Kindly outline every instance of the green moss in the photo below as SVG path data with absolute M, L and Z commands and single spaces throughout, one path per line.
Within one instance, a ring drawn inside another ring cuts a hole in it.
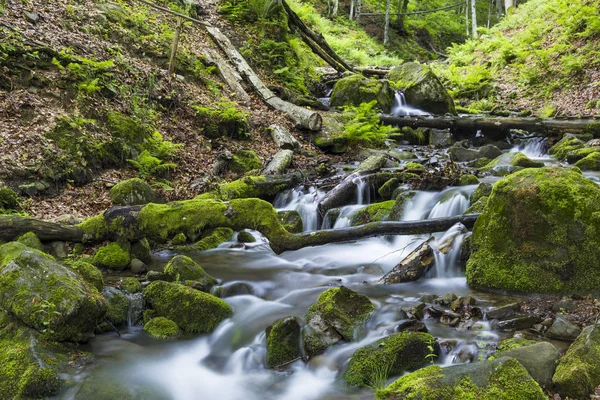
M 187 242 L 188 240 L 185 234 L 183 233 L 179 233 L 175 235 L 171 241 L 172 244 L 175 245 L 181 245 Z
M 227 303 L 213 296 L 176 283 L 172 283 L 161 281 L 154 281 L 143 292 L 144 298 L 148 304 L 156 313 L 156 315 L 165 317 L 175 322 L 184 332 L 193 333 L 203 333 L 212 332 L 220 322 L 232 315 L 232 309 Z
M 562 139 L 549 149 L 549 154 L 553 155 L 560 160 L 564 160 L 570 152 L 581 149 L 585 146 L 585 143 L 581 140 L 575 135 L 569 134 L 565 134 Z
M 232 159 L 229 164 L 229 168 L 232 172 L 239 173 L 245 173 L 254 170 L 260 169 L 262 166 L 262 162 L 255 152 L 251 150 L 239 150 L 234 154 Z
M 442 368 L 435 366 L 424 368 L 402 377 L 384 389 L 376 392 L 375 400 L 394 400 L 398 399 L 415 400 L 461 400 L 465 399 L 490 400 L 542 400 L 547 399 L 543 391 L 519 362 L 513 359 L 504 358 L 500 361 L 487 361 L 479 363 L 480 371 L 473 371 L 468 377 L 461 373 L 456 373 L 457 367 Z M 470 375 L 477 376 L 473 380 Z
M 275 181 L 270 182 L 263 176 L 247 176 L 247 177 L 227 183 L 220 184 L 214 193 L 200 195 L 195 198 L 198 199 L 217 199 L 225 201 L 240 198 L 271 198 L 273 197 L 282 190 L 287 188 L 286 184 Z
M 218 138 L 224 136 L 228 136 L 237 139 L 245 139 L 250 138 L 248 120 L 249 114 L 237 108 L 234 102 L 222 102 L 204 106 L 194 106 L 197 119 L 205 136 L 212 138 Z
M 385 199 L 389 199 L 391 198 L 394 191 L 396 190 L 400 183 L 400 180 L 397 178 L 392 178 L 387 181 L 378 189 L 378 193 L 381 198 Z
M 301 357 L 300 344 L 300 326 L 295 317 L 287 317 L 277 321 L 271 326 L 267 328 L 266 333 L 267 348 L 266 353 L 266 364 L 267 368 L 272 368 L 286 364 Z
M 479 158 L 468 163 L 468 166 L 479 169 L 484 167 L 488 165 L 491 161 L 489 158 L 483 157 L 481 158 Z
M 461 175 L 459 183 L 460 186 L 474 185 L 479 184 L 479 180 L 475 175 L 469 174 L 463 174 L 465 175 Z
M 230 241 L 233 235 L 233 230 L 230 228 L 220 227 L 215 229 L 210 232 L 199 241 L 195 243 L 194 248 L 201 251 L 217 248 L 219 245 L 225 242 Z
M 600 151 L 591 152 L 591 153 L 582 159 L 576 162 L 574 166 L 582 170 L 589 170 L 596 171 L 600 170 Z
M 504 176 L 525 168 L 540 168 L 544 166 L 544 163 L 532 160 L 522 153 L 518 152 L 516 153 L 504 153 L 493 160 L 484 167 L 480 168 L 481 171 L 486 172 L 490 172 L 495 175 L 500 176 Z
M 104 284 L 102 272 L 97 268 L 93 265 L 89 263 L 82 260 L 80 260 L 71 265 L 71 268 L 79 273 L 83 278 L 86 281 L 95 287 L 97 290 L 102 291 Z
M 147 183 L 138 178 L 125 180 L 120 182 L 110 189 L 110 194 L 111 200 L 114 205 L 141 205 L 153 202 L 161 202 L 157 195 Z
M 536 341 L 523 338 L 511 338 L 503 340 L 497 347 L 496 350 L 496 355 L 501 352 L 515 349 L 538 343 Z
M 356 74 L 345 78 L 340 79 L 334 86 L 330 101 L 331 106 L 335 107 L 350 106 L 359 106 L 363 103 L 368 103 L 375 101 L 379 109 L 385 112 L 390 112 L 393 102 L 393 91 L 391 90 L 387 81 L 382 81 L 366 78 L 360 74 Z
M 130 255 L 128 251 L 124 249 L 117 243 L 113 242 L 98 249 L 94 257 L 93 262 L 95 265 L 113 270 L 121 271 L 127 268 L 130 262 Z
M 132 277 L 128 277 L 121 281 L 121 289 L 126 292 L 131 294 L 135 293 L 140 292 L 142 288 L 140 283 L 138 279 Z
M 157 317 L 153 318 L 144 325 L 144 331 L 154 338 L 159 339 L 173 339 L 178 337 L 181 335 L 181 331 L 175 322 L 163 317 Z
M 29 232 L 24 234 L 17 239 L 17 241 L 25 245 L 34 249 L 36 249 L 42 252 L 44 251 L 44 247 L 43 245 L 36 235 L 32 232 Z
M 565 158 L 567 162 L 572 164 L 577 162 L 583 159 L 592 154 L 600 152 L 600 149 L 596 147 L 584 147 L 584 148 L 573 150 L 567 153 Z
M 552 380 L 558 392 L 563 396 L 567 396 L 570 398 L 582 399 L 587 398 L 596 388 L 600 379 L 600 329 L 596 326 L 590 326 L 585 328 L 568 350 L 564 357 L 560 361 Z
M 600 188 L 593 182 L 583 177 L 578 169 L 550 168 L 521 170 L 496 183 L 483 213 L 476 222 L 472 237 L 472 254 L 468 262 L 466 274 L 468 283 L 474 287 L 507 290 L 512 292 L 567 293 L 594 291 L 600 286 L 600 270 L 596 267 L 600 259 L 600 213 L 596 210 L 600 200 Z
M 18 206 L 18 197 L 16 193 L 9 188 L 0 185 L 0 210 L 4 209 L 5 210 L 15 210 Z
M 354 214 L 351 219 L 351 226 L 355 226 L 373 222 L 383 221 L 387 220 L 396 202 L 395 200 L 390 200 L 388 201 L 371 204 L 366 207 L 361 209 Z
M 337 136 L 327 137 L 321 136 L 314 139 L 316 146 L 321 150 L 326 153 L 337 154 L 342 154 L 348 151 L 349 140 L 344 136 Z
M 600 123 L 598 122 L 593 122 L 595 123 L 591 123 L 586 126 L 586 130 L 585 132 L 589 134 L 592 134 L 594 138 L 596 138 L 600 137 Z
M 178 255 L 173 257 L 165 267 L 163 272 L 168 279 L 175 282 L 195 281 L 196 285 L 202 288 L 202 291 L 209 292 L 212 287 L 218 283 L 217 280 L 205 272 L 203 268 L 191 259 L 189 256 Z
M 102 293 L 107 302 L 108 306 L 107 307 L 106 318 L 110 323 L 116 327 L 124 325 L 127 323 L 129 308 L 129 299 L 125 294 L 116 288 L 107 286 L 103 289 Z M 111 331 L 112 327 L 107 324 L 103 323 L 99 325 L 97 330 L 101 332 L 107 331 Z
M 103 214 L 99 214 L 99 215 L 89 218 L 84 221 L 78 225 L 84 232 L 84 241 L 94 242 L 102 240 L 106 236 L 109 231 L 109 229 Z
M 470 207 L 466 210 L 465 210 L 464 214 L 478 214 L 483 212 L 489 200 L 489 197 L 485 196 L 480 198 L 477 201 L 470 205 Z
M 241 243 L 252 243 L 256 241 L 256 240 L 253 235 L 249 232 L 245 231 L 240 231 L 242 232 L 239 232 L 237 237 L 237 241 Z
M 285 230 L 291 233 L 301 233 L 303 230 L 303 222 L 302 218 L 298 212 L 294 210 L 288 211 L 278 211 L 278 218 Z
M 477 201 L 483 197 L 489 197 L 492 191 L 493 185 L 489 183 L 480 183 L 478 187 L 473 192 L 470 197 L 470 204 L 472 205 L 477 202 Z
M 130 252 L 132 258 L 136 258 L 147 264 L 152 261 L 152 254 L 149 242 L 146 238 L 142 238 L 142 239 L 136 242 L 132 243 Z
M 385 379 L 392 375 L 397 375 L 407 370 L 421 367 L 429 362 L 427 356 L 434 350 L 430 346 L 435 340 L 430 334 L 422 333 L 402 332 L 386 337 L 359 349 L 353 354 L 343 375 L 344 380 L 349 384 L 355 386 L 371 387 L 377 379 L 382 378 L 377 376 L 380 366 L 389 366 L 387 371 L 388 375 Z

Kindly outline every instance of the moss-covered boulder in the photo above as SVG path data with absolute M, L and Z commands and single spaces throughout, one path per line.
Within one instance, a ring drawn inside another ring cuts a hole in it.
M 576 162 L 574 165 L 582 170 L 600 171 L 600 151 L 596 151 L 591 153 L 582 159 Z
M 142 205 L 150 203 L 161 203 L 162 199 L 157 195 L 148 183 L 138 178 L 134 178 L 119 182 L 110 189 L 110 197 L 113 204 L 119 206 Z
M 251 243 L 256 242 L 256 239 L 250 232 L 246 231 L 242 231 L 238 233 L 237 237 L 237 241 L 240 243 Z
M 402 377 L 383 390 L 376 391 L 375 400 L 397 400 L 401 399 L 428 400 L 462 400 L 467 399 L 490 400 L 513 400 L 517 399 L 530 400 L 543 400 L 547 399 L 541 388 L 518 361 L 504 356 L 495 360 L 453 366 L 442 368 L 436 365 L 421 369 Z
M 96 324 L 103 316 L 106 310 L 106 303 L 96 288 L 86 282 L 75 272 L 57 263 L 52 257 L 17 242 L 11 242 L 0 246 L 0 308 L 8 312 L 25 325 L 44 333 L 49 338 L 60 341 L 84 341 L 93 330 Z
M 396 221 L 400 221 L 403 215 L 406 208 L 406 204 L 416 195 L 416 191 L 404 191 L 399 193 L 396 198 L 395 203 L 391 211 L 389 216 L 389 220 Z
M 465 215 L 470 214 L 478 214 L 483 212 L 489 200 L 489 197 L 485 196 L 480 198 L 476 201 L 476 202 L 472 204 L 466 209 L 464 213 Z
M 254 170 L 260 169 L 262 166 L 262 162 L 255 152 L 251 150 L 240 150 L 234 153 L 229 165 L 229 169 L 233 172 L 238 173 L 245 173 Z
M 434 338 L 426 333 L 402 332 L 386 337 L 359 349 L 353 354 L 343 375 L 343 379 L 352 386 L 370 387 L 378 378 L 378 374 L 382 371 L 386 371 L 387 377 L 400 374 L 405 371 L 424 366 L 435 358 L 434 349 Z
M 472 253 L 467 265 L 466 273 L 468 283 L 475 288 L 507 290 L 511 292 L 538 293 L 567 293 L 595 291 L 600 285 L 600 188 L 594 183 L 581 175 L 578 169 L 554 168 L 524 169 L 511 175 L 495 184 L 484 211 L 475 224 L 471 241 Z
M 142 288 L 140 283 L 139 280 L 133 277 L 127 277 L 121 281 L 121 285 L 120 285 L 122 290 L 127 293 L 132 294 L 140 292 Z
M 344 136 L 327 136 L 323 135 L 315 138 L 315 145 L 321 150 L 326 153 L 333 154 L 343 154 L 347 152 L 349 147 L 349 143 L 348 139 Z
M 89 263 L 82 260 L 79 260 L 71 265 L 70 267 L 81 275 L 83 279 L 94 286 L 98 291 L 102 291 L 104 284 L 102 272 L 97 268 L 93 265 Z
M 480 183 L 478 187 L 472 193 L 469 199 L 470 201 L 470 205 L 472 205 L 477 202 L 477 201 L 483 197 L 489 197 L 492 191 L 493 185 L 489 183 Z
M 505 176 L 525 168 L 540 168 L 544 166 L 544 163 L 532 160 L 522 153 L 519 152 L 515 153 L 505 153 L 496 158 L 480 169 L 483 172 L 488 172 L 496 176 Z
M 351 218 L 351 226 L 355 226 L 373 222 L 383 221 L 387 220 L 396 202 L 395 200 L 384 201 L 386 202 L 375 203 L 370 205 L 357 211 Z
M 434 114 L 443 114 L 447 113 L 456 114 L 454 103 L 452 98 L 437 77 L 428 66 L 415 62 L 409 62 L 396 67 L 390 71 L 388 78 L 392 84 L 393 88 L 404 92 L 407 103 L 412 106 Z
M 570 152 L 581 149 L 585 147 L 585 142 L 575 135 L 571 134 L 565 134 L 562 139 L 549 149 L 549 154 L 553 155 L 560 160 L 564 160 Z
M 460 176 L 459 182 L 459 186 L 476 185 L 480 183 L 479 179 L 474 175 L 472 174 L 464 174 Z
M 289 179 L 281 180 L 276 177 L 254 176 L 245 176 L 247 177 L 227 183 L 220 184 L 215 191 L 197 196 L 196 199 L 213 199 L 225 201 L 243 198 L 251 198 L 272 199 L 281 191 L 295 186 L 300 181 L 295 179 Z
M 146 238 L 142 238 L 141 240 L 132 243 L 130 251 L 131 258 L 135 258 L 141 261 L 146 264 L 150 263 L 152 260 L 152 254 L 150 244 Z
M 119 245 L 118 243 L 113 242 L 98 249 L 93 259 L 94 265 L 101 267 L 119 271 L 125 270 L 129 266 L 130 260 L 130 253 Z
M 303 221 L 301 215 L 297 211 L 293 210 L 289 210 L 285 211 L 277 211 L 278 218 L 281 223 L 286 230 L 291 233 L 300 233 L 304 231 L 303 225 Z
M 6 313 L 0 311 L 0 399 L 25 399 L 44 398 L 57 395 L 62 384 L 57 367 L 66 363 L 67 357 L 64 350 L 40 340 L 40 334 L 32 329 L 26 328 L 10 318 Z
M 207 273 L 205 272 L 203 268 L 189 257 L 182 255 L 174 256 L 165 267 L 163 271 L 167 279 L 176 282 L 181 282 L 194 281 L 193 287 L 205 292 L 209 292 L 212 287 L 218 283 L 218 281 Z
M 516 347 L 508 349 L 501 349 L 507 346 L 500 346 L 494 355 L 496 357 L 507 357 L 514 358 L 525 367 L 530 375 L 541 387 L 550 389 L 552 384 L 552 380 L 560 354 L 556 348 L 551 343 L 545 342 L 535 342 Z
M 267 343 L 266 360 L 266 367 L 271 368 L 281 366 L 301 357 L 300 340 L 300 326 L 295 317 L 287 317 L 277 321 L 266 329 L 266 339 Z
M 355 329 L 367 321 L 374 309 L 373 305 L 368 297 L 343 287 L 328 289 L 320 295 L 316 304 L 311 305 L 305 316 L 306 325 L 302 335 L 303 346 L 306 354 L 310 357 L 320 354 L 329 346 L 342 340 L 349 341 L 353 340 Z
M 9 188 L 0 185 L 0 214 L 10 211 L 15 210 L 18 206 L 18 196 L 14 191 Z
M 144 299 L 152 310 L 154 310 L 156 316 L 163 316 L 175 322 L 179 328 L 188 333 L 205 333 L 212 332 L 217 326 L 221 322 L 232 315 L 232 309 L 227 303 L 216 297 L 180 284 L 161 281 L 154 281 L 143 292 Z
M 43 245 L 37 236 L 33 232 L 29 232 L 20 236 L 17 240 L 18 242 L 23 244 L 31 248 L 38 250 L 42 252 L 44 251 L 44 247 Z
M 108 305 L 106 315 L 106 319 L 112 326 L 104 322 L 98 325 L 97 332 L 104 332 L 113 330 L 113 326 L 118 327 L 127 324 L 128 319 L 129 307 L 130 306 L 128 297 L 120 290 L 114 287 L 107 286 L 103 289 L 102 294 L 106 300 Z
M 392 196 L 394 192 L 398 187 L 402 181 L 398 178 L 391 178 L 383 184 L 378 190 L 378 195 L 383 199 L 390 199 Z
M 345 78 L 340 79 L 335 85 L 331 94 L 330 103 L 332 107 L 354 106 L 358 106 L 362 103 L 369 103 L 373 101 L 377 101 L 377 107 L 384 112 L 389 113 L 393 104 L 394 98 L 394 93 L 387 81 L 367 78 L 360 74 L 356 74 Z
M 211 249 L 216 248 L 221 244 L 231 240 L 234 232 L 231 228 L 220 227 L 213 230 L 207 235 L 202 238 L 202 239 L 195 243 L 194 247 L 198 250 L 202 251 Z
M 577 162 L 585 158 L 590 155 L 600 152 L 600 148 L 596 147 L 585 147 L 575 150 L 569 151 L 565 158 L 568 163 L 572 164 Z
M 173 339 L 178 337 L 181 335 L 181 331 L 175 322 L 163 317 L 157 317 L 153 318 L 144 325 L 144 331 L 154 338 L 159 339 Z
M 600 383 L 600 327 L 593 325 L 585 328 L 568 350 L 564 357 L 560 361 L 552 380 L 558 393 L 564 396 L 576 399 L 585 399 L 591 394 Z

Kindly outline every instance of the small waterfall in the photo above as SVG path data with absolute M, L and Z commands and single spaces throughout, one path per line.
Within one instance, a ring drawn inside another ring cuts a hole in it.
M 329 89 L 325 97 L 319 98 L 318 99 L 319 101 L 328 107 L 330 107 L 330 99 L 333 89 Z
M 143 322 L 144 302 L 143 298 L 142 293 L 136 293 L 132 294 L 126 294 L 129 302 L 129 306 L 127 316 L 127 326 L 132 327 L 140 324 Z
M 547 158 L 548 144 L 547 138 L 543 137 L 538 138 L 533 138 L 523 141 L 518 145 L 512 148 L 509 152 L 520 152 L 524 154 L 529 158 L 534 159 Z
M 314 231 L 318 229 L 318 214 L 317 207 L 320 200 L 324 195 L 324 192 L 317 190 L 313 187 L 306 188 L 303 186 L 282 192 L 277 195 L 274 202 L 274 206 L 278 211 L 289 210 L 294 210 L 299 213 L 303 221 L 304 231 L 309 232 Z
M 460 256 L 462 244 L 467 231 L 464 225 L 458 223 L 452 227 L 438 240 L 436 242 L 437 251 L 434 252 L 435 262 L 435 268 L 432 272 L 432 275 L 438 278 L 451 278 L 461 276 L 463 275 L 458 262 Z
M 353 182 L 356 186 L 356 204 L 370 204 L 371 196 L 370 187 L 366 181 L 360 177 L 353 178 Z
M 333 226 L 333 229 L 349 227 L 352 221 L 352 217 L 356 212 L 364 207 L 364 205 L 358 205 L 346 206 L 341 208 L 340 213 Z
M 431 115 L 431 114 L 422 110 L 412 107 L 408 105 L 403 92 L 397 91 L 395 93 L 394 103 L 390 112 L 394 115 L 401 116 L 416 116 Z
M 467 196 L 460 190 L 451 190 L 443 194 L 430 212 L 428 218 L 437 218 L 448 217 L 462 214 L 469 206 L 468 194 Z

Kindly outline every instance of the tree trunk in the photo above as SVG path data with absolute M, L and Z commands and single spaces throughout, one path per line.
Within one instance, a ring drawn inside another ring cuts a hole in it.
M 356 21 L 359 22 L 360 22 L 361 13 L 362 9 L 362 0 L 355 0 L 356 2 Z
M 241 76 L 245 78 L 254 88 L 263 100 L 272 107 L 287 114 L 298 126 L 308 130 L 317 131 L 321 130 L 322 126 L 322 118 L 319 113 L 303 108 L 282 100 L 275 95 L 259 78 L 226 36 L 217 28 L 213 26 L 205 26 L 208 33 L 215 42 L 229 58 L 236 67 Z
M 78 226 L 70 226 L 23 217 L 17 216 L 0 216 L 0 240 L 12 240 L 25 233 L 32 232 L 42 241 L 75 241 L 80 242 L 83 237 L 83 232 Z
M 489 29 L 491 24 L 491 20 L 493 5 L 493 1 L 495 0 L 489 0 L 488 9 L 487 27 L 487 29 Z
M 562 119 L 542 119 L 530 117 L 455 117 L 439 116 L 420 118 L 422 117 L 404 117 L 385 114 L 380 114 L 380 120 L 384 123 L 390 125 L 399 127 L 408 126 L 415 128 L 419 127 L 444 129 L 449 128 L 477 130 L 500 131 L 504 132 L 510 129 L 522 129 L 531 132 L 535 132 L 545 134 L 563 132 L 561 131 L 578 132 L 585 131 L 592 124 L 598 124 L 600 121 L 592 118 Z
M 472 31 L 472 37 L 473 39 L 477 39 L 478 35 L 477 28 L 477 15 L 476 4 L 476 0 L 471 0 L 471 5 Z
M 407 12 L 408 4 L 409 0 L 400 0 L 398 1 L 402 4 L 399 8 L 399 12 L 397 18 L 398 29 L 401 35 L 406 35 L 407 33 L 405 25 L 405 18 L 404 14 Z
M 263 175 L 274 175 L 283 174 L 287 168 L 291 165 L 293 158 L 293 150 L 280 150 L 273 158 L 263 171 Z
M 300 144 L 292 134 L 286 128 L 279 125 L 274 124 L 269 127 L 271 136 L 274 141 L 280 149 L 295 150 L 300 149 Z
M 386 11 L 385 15 L 384 32 L 384 36 L 383 45 L 387 45 L 389 41 L 389 30 L 390 14 L 391 0 L 386 0 Z
M 236 94 L 238 103 L 247 106 L 251 106 L 251 99 L 241 84 L 243 79 L 227 62 L 218 51 L 208 47 L 206 47 L 202 50 L 206 53 L 207 59 L 210 63 L 214 63 L 217 67 L 222 78 L 227 84 Z
M 354 14 L 355 0 L 351 0 L 350 7 L 349 19 L 352 20 L 354 16 Z
M 466 36 L 467 40 L 470 36 L 469 21 L 469 0 L 466 0 L 465 12 L 466 26 Z
M 509 9 L 514 6 L 514 0 L 504 0 L 504 8 L 505 14 L 507 14 L 508 16 Z
M 331 0 L 333 1 L 333 5 L 332 10 L 329 17 L 334 18 L 337 16 L 339 5 L 339 0 Z
M 434 237 L 430 237 L 414 250 L 388 273 L 379 280 L 379 283 L 384 284 L 394 284 L 415 281 L 419 279 L 430 269 L 433 264 L 435 259 L 434 255 L 434 251 L 430 244 L 434 239 Z

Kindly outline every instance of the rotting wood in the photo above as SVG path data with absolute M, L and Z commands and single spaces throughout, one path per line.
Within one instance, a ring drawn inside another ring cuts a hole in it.
M 385 284 L 394 284 L 415 281 L 419 279 L 430 269 L 434 262 L 434 251 L 430 244 L 435 238 L 431 237 L 422 243 L 416 248 L 389 272 L 380 279 L 378 283 Z

